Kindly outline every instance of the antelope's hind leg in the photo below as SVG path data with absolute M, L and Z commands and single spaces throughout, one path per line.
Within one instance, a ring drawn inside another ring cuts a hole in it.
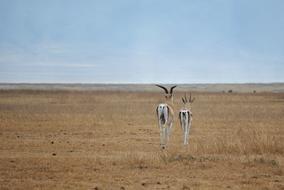
M 170 137 L 173 124 L 173 122 L 171 122 L 167 127 L 166 133 L 167 137 L 167 144 L 169 141 Z
M 181 118 L 181 120 L 180 124 L 182 129 L 183 135 L 183 144 L 186 145 L 187 139 L 187 133 L 185 132 L 187 132 L 186 128 L 187 128 L 186 124 Z
M 185 125 L 184 130 L 184 143 L 185 145 L 189 144 L 189 139 L 190 131 L 191 123 L 191 119 L 188 124 Z
M 188 143 L 189 131 L 189 127 L 187 126 L 185 126 L 184 135 L 184 145 L 187 145 Z
M 160 129 L 160 145 L 163 150 L 166 146 L 167 142 L 167 128 L 165 126 L 161 126 Z

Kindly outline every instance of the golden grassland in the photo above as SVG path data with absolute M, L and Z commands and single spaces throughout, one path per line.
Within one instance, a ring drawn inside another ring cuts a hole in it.
M 182 143 L 182 133 L 177 119 L 175 122 L 169 146 L 166 150 L 160 150 L 159 143 L 159 130 L 155 113 L 155 107 L 162 99 L 162 95 L 157 92 L 64 91 L 11 90 L 1 90 L 0 96 L 0 189 L 264 189 L 284 189 L 284 97 L 282 93 L 230 94 L 219 93 L 193 92 L 196 100 L 192 106 L 193 118 L 193 124 L 191 129 L 189 146 L 184 147 Z M 184 94 L 178 91 L 175 96 L 175 108 L 176 116 L 181 104 L 180 97 Z

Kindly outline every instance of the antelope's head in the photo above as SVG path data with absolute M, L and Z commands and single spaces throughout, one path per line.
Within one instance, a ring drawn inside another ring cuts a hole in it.
M 190 105 L 194 102 L 195 98 L 192 98 L 191 92 L 189 98 L 187 98 L 186 92 L 183 98 L 182 96 L 182 101 L 184 105 L 184 107 L 186 107 L 186 105 L 192 106 Z
M 166 101 L 171 101 L 173 104 L 173 90 L 177 85 L 171 87 L 169 91 L 166 87 L 160 85 L 156 85 L 156 86 L 162 88 L 165 92 L 165 96 L 164 94 Z

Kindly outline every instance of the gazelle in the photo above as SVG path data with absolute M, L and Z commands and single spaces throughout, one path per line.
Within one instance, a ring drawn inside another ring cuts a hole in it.
M 173 123 L 174 118 L 173 103 L 173 90 L 176 86 L 176 85 L 171 87 L 170 90 L 170 92 L 166 87 L 159 85 L 155 85 L 161 88 L 165 91 L 165 102 L 161 103 L 157 106 L 156 111 L 158 119 L 158 123 L 160 130 L 160 145 L 162 149 L 164 149 L 168 143 L 171 130 Z
M 183 131 L 183 135 L 184 145 L 187 145 L 188 143 L 189 137 L 189 133 L 191 125 L 192 119 L 192 114 L 190 106 L 194 102 L 195 98 L 192 98 L 191 93 L 190 94 L 189 100 L 186 95 L 182 98 L 183 105 L 184 105 L 182 109 L 180 110 L 179 115 L 180 124 Z

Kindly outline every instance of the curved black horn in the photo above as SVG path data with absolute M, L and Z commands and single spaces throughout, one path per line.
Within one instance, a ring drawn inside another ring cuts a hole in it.
M 182 98 L 182 102 L 185 104 L 186 103 L 183 97 Z
M 165 87 L 160 85 L 156 85 L 156 86 L 161 88 L 165 90 L 164 91 L 166 92 L 167 95 L 168 93 L 167 87 L 166 89 Z
M 176 84 L 174 87 L 173 85 L 170 89 L 170 94 L 172 94 L 173 93 L 173 89 L 178 86 Z

